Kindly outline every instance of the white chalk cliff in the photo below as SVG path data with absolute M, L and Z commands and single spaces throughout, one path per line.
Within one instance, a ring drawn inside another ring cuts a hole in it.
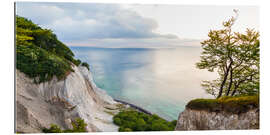
M 255 108 L 239 114 L 234 114 L 223 111 L 217 112 L 212 112 L 204 110 L 195 110 L 186 108 L 182 113 L 180 113 L 175 130 L 181 131 L 192 130 L 237 130 L 242 129 L 240 130 L 249 129 L 259 129 L 259 108 Z
M 28 78 L 26 75 L 18 70 L 16 70 L 16 132 L 30 133 L 37 132 L 42 132 L 43 127 L 49 128 L 51 124 L 55 124 L 59 125 L 62 129 L 72 128 L 71 123 L 74 119 L 79 118 L 83 119 L 87 124 L 87 129 L 89 132 L 100 131 L 117 131 L 118 127 L 114 125 L 112 121 L 113 113 L 117 113 L 117 103 L 104 91 L 99 89 L 95 84 L 92 77 L 91 72 L 89 72 L 87 68 L 81 66 L 79 67 L 73 66 L 74 72 L 71 72 L 64 80 L 57 80 L 56 76 L 51 81 L 43 83 L 37 84 L 33 83 L 33 79 Z

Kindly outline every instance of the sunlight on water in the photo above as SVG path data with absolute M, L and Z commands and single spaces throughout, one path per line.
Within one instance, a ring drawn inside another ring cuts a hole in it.
M 201 51 L 200 47 L 182 47 L 170 49 L 153 49 L 131 48 L 107 48 L 75 47 L 71 47 L 72 51 L 74 52 L 76 57 L 84 61 L 88 62 L 93 73 L 95 82 L 97 86 L 105 90 L 114 98 L 126 101 L 135 104 L 161 116 L 169 120 L 177 119 L 180 112 L 184 110 L 185 104 L 190 100 L 196 98 L 207 98 L 211 97 L 201 88 L 200 84 L 202 80 L 212 80 L 217 77 L 215 73 L 211 73 L 205 70 L 196 69 L 195 63 L 199 61 Z

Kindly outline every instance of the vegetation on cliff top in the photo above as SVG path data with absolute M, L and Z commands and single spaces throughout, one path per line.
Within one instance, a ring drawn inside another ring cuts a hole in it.
M 199 99 L 191 100 L 186 106 L 186 108 L 197 110 L 204 110 L 212 112 L 216 112 L 223 111 L 236 114 L 243 113 L 251 109 L 258 108 L 259 106 L 259 95 L 251 95 L 253 96 L 245 95 L 238 95 L 240 96 L 235 96 L 233 97 L 227 96 L 216 99 Z
M 84 61 L 81 65 L 85 67 L 89 70 L 90 70 L 89 65 L 89 64 L 85 62 Z
M 72 66 L 73 64 L 77 66 L 81 64 L 81 60 L 76 60 L 73 53 L 67 46 L 57 39 L 57 37 L 52 31 L 48 29 L 44 29 L 35 24 L 31 21 L 25 18 L 16 15 L 16 53 L 17 57 L 16 58 L 16 68 L 30 77 L 33 78 L 36 83 L 39 83 L 51 80 L 55 75 L 59 80 L 64 78 L 71 72 L 73 72 Z M 89 70 L 89 65 L 87 63 L 88 67 Z
M 113 122 L 120 127 L 119 130 L 120 132 L 139 131 L 173 131 L 176 125 L 176 120 L 169 122 L 165 120 L 154 114 L 155 115 L 150 115 L 140 112 L 133 110 L 126 110 L 122 111 L 113 117 Z
M 53 124 L 52 123 L 50 128 L 44 128 L 42 131 L 45 133 L 70 133 L 83 132 L 87 132 L 86 129 L 87 124 L 85 123 L 83 119 L 77 118 L 79 119 L 77 119 L 71 123 L 73 127 L 73 129 L 69 129 L 63 130 L 57 125 Z

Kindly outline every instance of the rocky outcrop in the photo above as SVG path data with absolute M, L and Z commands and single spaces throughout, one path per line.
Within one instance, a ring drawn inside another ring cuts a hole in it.
M 179 115 L 179 116 L 175 130 L 227 130 L 248 129 L 259 129 L 259 109 L 252 109 L 242 113 L 238 114 L 229 113 L 224 111 L 214 112 L 203 110 L 195 110 L 187 108 Z
M 89 132 L 100 131 L 117 131 L 118 127 L 112 123 L 112 114 L 118 112 L 117 107 L 117 103 L 101 89 L 97 88 L 93 81 L 92 75 L 87 68 L 83 67 L 78 67 L 74 66 L 73 68 L 74 72 L 71 72 L 65 79 L 61 80 L 57 80 L 57 78 L 53 78 L 51 81 L 39 84 L 33 83 L 33 79 L 28 78 L 26 75 L 18 70 L 16 72 L 16 132 L 30 133 L 37 132 L 41 132 L 44 127 L 49 128 L 51 124 L 55 124 L 59 125 L 63 129 L 71 128 L 71 122 L 77 118 L 83 119 L 88 124 L 87 129 Z

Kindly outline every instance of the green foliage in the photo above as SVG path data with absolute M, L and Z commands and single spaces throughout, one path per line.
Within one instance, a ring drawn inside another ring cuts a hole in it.
M 219 78 L 215 80 L 211 81 L 203 81 L 202 85 L 205 89 L 207 93 L 211 94 L 218 98 L 222 96 L 229 96 L 245 94 L 255 94 L 259 92 L 259 60 L 260 56 L 259 52 L 259 32 L 249 29 L 248 28 L 244 34 L 240 33 L 232 32 L 232 27 L 236 21 L 237 17 L 233 17 L 227 21 L 223 22 L 223 29 L 219 30 L 211 30 L 208 34 L 208 39 L 201 42 L 203 50 L 200 62 L 196 63 L 197 68 L 206 69 L 211 72 L 215 71 L 219 74 Z
M 83 61 L 82 66 L 84 66 L 89 70 L 90 70 L 89 65 L 88 63 L 84 62 Z
M 85 123 L 83 119 L 79 119 L 80 118 L 76 119 L 76 120 L 72 122 L 73 129 L 69 129 L 63 130 L 58 126 L 54 124 L 53 123 L 49 129 L 45 128 L 42 131 L 45 133 L 72 133 L 76 132 L 74 133 L 79 132 L 87 132 L 86 129 L 87 124 Z
M 238 95 L 240 96 L 236 96 L 230 97 L 232 96 L 226 96 L 216 99 L 199 99 L 191 100 L 186 106 L 186 108 L 198 110 L 205 110 L 213 112 L 222 111 L 224 111 L 236 114 L 245 112 L 253 108 L 258 108 L 259 106 L 259 95 L 251 95 L 253 96 L 245 95 Z
M 71 67 L 69 62 L 65 59 L 60 58 L 60 57 L 48 52 L 45 50 L 41 48 L 31 45 L 26 46 L 24 45 L 18 45 L 20 46 L 16 46 L 16 50 L 17 58 L 16 67 L 22 72 L 23 72 L 29 76 L 29 77 L 34 78 L 35 82 L 38 83 L 46 81 L 52 79 L 54 75 L 56 75 L 58 79 L 63 79 L 66 75 L 69 72 L 73 71 Z
M 59 56 L 63 57 L 68 60 L 72 62 L 73 62 L 73 57 L 74 55 L 72 51 L 65 45 L 57 39 L 57 37 L 51 30 L 47 29 L 43 29 L 29 20 L 25 18 L 18 16 L 16 16 L 16 45 L 25 45 L 32 44 L 39 47 L 44 49 Z M 23 37 L 25 38 L 20 38 Z
M 27 45 L 31 44 L 30 41 L 33 40 L 35 39 L 32 37 L 31 38 L 32 31 L 27 29 L 19 28 L 21 27 L 16 27 L 16 44 L 22 44 Z
M 133 110 L 125 110 L 123 111 L 122 111 L 113 117 L 113 121 L 116 125 L 120 126 L 119 130 L 120 132 L 139 131 L 173 131 L 176 125 L 176 120 L 169 122 L 165 120 L 154 114 L 155 115 L 150 115 L 140 112 Z
M 86 132 L 86 128 L 87 124 L 85 123 L 83 119 L 76 119 L 76 121 L 74 122 L 72 122 L 73 130 L 73 132 Z
M 77 66 L 79 66 L 81 64 L 81 60 L 77 59 L 78 60 L 74 60 L 73 63 Z
M 32 21 L 22 17 L 18 16 L 16 16 L 16 26 L 20 28 L 34 30 L 41 29 L 41 27 L 40 27 L 32 22 Z
M 117 117 L 114 119 L 113 118 L 113 122 L 117 125 L 121 125 L 122 123 L 121 124 L 121 119 Z
M 51 124 L 51 127 L 49 129 L 45 128 L 42 130 L 44 133 L 63 133 L 63 132 L 60 127 L 54 124 Z
M 51 80 L 55 75 L 58 79 L 62 79 L 66 76 L 71 72 L 73 72 L 72 67 L 71 68 L 72 63 L 76 65 L 80 65 L 81 61 L 73 58 L 74 56 L 73 52 L 64 44 L 58 40 L 55 34 L 51 30 L 47 29 L 43 29 L 29 20 L 20 16 L 16 16 L 16 53 L 17 57 L 16 61 L 17 69 L 24 73 L 30 77 L 34 78 L 35 82 L 38 83 Z

